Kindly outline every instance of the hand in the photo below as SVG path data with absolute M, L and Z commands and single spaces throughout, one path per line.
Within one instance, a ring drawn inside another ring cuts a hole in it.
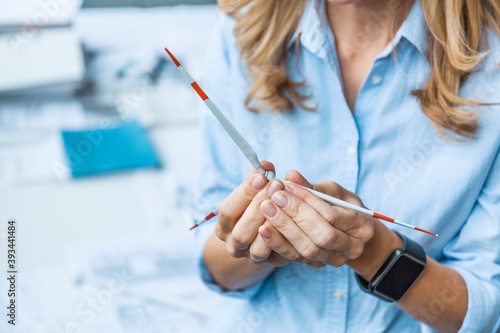
M 290 261 L 273 251 L 269 248 L 258 232 L 259 227 L 264 224 L 266 219 L 262 214 L 260 208 L 262 202 L 269 200 L 274 193 L 279 189 L 274 186 L 269 186 L 275 183 L 269 184 L 266 178 L 254 169 L 245 179 L 241 185 L 237 188 L 221 203 L 217 222 L 215 228 L 215 233 L 217 237 L 226 243 L 226 248 L 229 254 L 236 258 L 240 258 L 245 257 L 257 263 L 267 262 L 275 266 L 283 266 Z M 303 258 L 294 250 L 292 251 L 296 253 L 295 260 L 301 262 L 306 263 L 314 267 L 324 266 L 324 264 L 319 262 L 312 262 Z M 275 171 L 273 165 L 268 162 L 264 161 L 260 163 L 264 169 Z M 275 238 L 278 237 L 278 232 L 267 222 L 267 229 L 275 233 Z
M 286 184 L 286 190 L 275 191 L 270 200 L 264 200 L 260 206 L 262 214 L 274 229 L 268 228 L 267 223 L 259 228 L 259 234 L 269 248 L 287 258 L 294 261 L 293 250 L 297 252 L 300 257 L 338 267 L 345 264 L 348 260 L 358 258 L 363 251 L 366 243 L 374 236 L 374 220 L 370 217 L 341 207 L 333 206 L 301 187 L 291 184 Z M 315 184 L 310 184 L 300 173 L 290 170 L 285 179 L 360 206 L 364 206 L 357 195 L 344 189 L 333 181 L 325 181 Z

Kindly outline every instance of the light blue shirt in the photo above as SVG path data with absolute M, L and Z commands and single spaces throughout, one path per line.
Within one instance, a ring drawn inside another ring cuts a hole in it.
M 440 139 L 410 91 L 422 87 L 431 71 L 425 56 L 425 28 L 420 5 L 417 1 L 391 44 L 377 56 L 358 94 L 353 114 L 344 100 L 333 35 L 327 21 L 323 1 L 311 1 L 301 20 L 299 35 L 300 48 L 297 55 L 294 45 L 290 47 L 289 72 L 294 81 L 307 80 L 308 91 L 314 97 L 307 103 L 318 107 L 312 112 L 297 108 L 286 114 L 257 114 L 245 110 L 244 103 L 249 87 L 232 32 L 234 20 L 224 17 L 209 52 L 205 76 L 199 83 L 256 150 L 260 158 L 275 163 L 278 178 L 283 178 L 288 170 L 297 169 L 311 182 L 329 179 L 356 193 L 370 209 L 437 233 L 439 238 L 387 223 L 392 228 L 421 244 L 429 256 L 459 272 L 466 282 L 468 293 L 468 309 L 461 332 L 491 332 L 499 329 L 500 295 L 500 106 L 479 108 L 485 112 L 480 118 L 480 128 L 475 139 L 462 142 Z M 384 302 L 361 291 L 350 268 L 346 266 L 315 269 L 291 262 L 249 289 L 225 293 L 228 297 L 223 309 L 216 312 L 209 322 L 207 332 L 431 332 L 429 326 L 412 318 L 394 304 Z M 197 197 L 197 219 L 217 207 L 222 200 L 241 183 L 252 167 L 211 114 L 203 106 L 201 118 L 204 149 L 201 191 Z M 460 93 L 465 98 L 484 97 L 483 102 L 500 102 L 500 71 L 492 72 L 500 58 L 500 41 L 492 32 L 489 39 L 492 51 L 483 62 L 479 71 L 470 76 Z M 446 287 L 428 305 L 421 308 L 420 315 L 430 322 L 455 300 L 456 281 L 445 281 Z M 202 258 L 202 249 L 214 226 L 215 219 L 197 229 L 199 266 L 202 279 L 211 289 L 222 292 L 211 278 Z M 236 302 L 232 296 L 245 299 Z

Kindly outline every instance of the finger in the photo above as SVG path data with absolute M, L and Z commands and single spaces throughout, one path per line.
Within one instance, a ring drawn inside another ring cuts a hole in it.
M 267 246 L 272 250 L 271 254 L 278 254 L 281 258 L 285 258 L 287 263 L 290 261 L 306 264 L 311 267 L 316 268 L 324 267 L 326 264 L 321 261 L 310 260 L 303 258 L 293 246 L 267 221 L 259 229 L 259 235 L 261 239 L 265 240 Z M 277 265 L 273 263 L 275 266 Z
M 327 263 L 322 261 L 316 261 L 308 260 L 304 263 L 313 268 L 319 268 L 323 267 L 327 265 Z
M 319 248 L 311 240 L 287 214 L 283 210 L 270 200 L 266 200 L 261 205 L 262 212 L 267 219 L 290 243 L 299 253 L 303 257 L 307 259 L 320 260 L 328 260 L 329 256 L 327 250 Z M 273 198 L 276 194 L 285 191 L 279 191 L 273 195 Z
M 320 198 L 303 188 L 292 184 L 288 184 L 288 191 L 307 204 L 319 213 L 330 224 L 334 227 L 338 234 L 337 242 L 333 239 L 328 239 L 328 234 L 323 234 L 326 243 L 331 242 L 327 248 L 340 252 L 349 258 L 355 258 L 359 256 L 363 247 L 359 246 L 360 240 L 365 240 L 370 239 L 373 235 L 373 222 L 371 218 L 353 211 L 341 207 L 333 206 L 325 202 Z M 313 241 L 318 241 L 312 234 L 310 237 Z
M 316 246 L 325 249 L 339 251 L 343 251 L 350 246 L 350 236 L 333 226 L 330 221 L 326 219 L 311 205 L 292 193 L 285 191 L 278 191 L 272 196 L 272 201 L 276 203 L 296 224 L 308 237 Z M 302 196 L 307 198 L 322 209 L 331 211 L 332 207 L 318 197 L 306 190 L 297 186 L 292 185 L 289 189 L 297 188 L 302 191 Z M 336 217 L 331 213 L 330 220 Z
M 259 238 L 265 242 L 266 247 L 275 252 L 279 254 L 283 257 L 290 261 L 299 262 L 303 262 L 304 258 L 300 254 L 282 234 L 279 231 L 275 229 L 269 221 L 266 221 L 259 229 Z
M 266 186 L 268 180 L 255 169 L 250 172 L 242 183 L 221 203 L 215 231 L 218 236 L 224 235 L 230 233 L 239 217 L 241 216 L 250 203 L 260 190 Z M 271 163 L 265 161 L 261 162 L 269 169 L 274 169 Z
M 293 184 L 287 184 L 288 191 L 305 202 L 317 211 L 321 216 L 338 230 L 351 236 L 357 237 L 358 229 L 362 223 L 366 222 L 366 217 L 361 214 L 345 208 L 331 205 L 312 193 L 301 187 Z
M 333 226 L 351 236 L 352 239 L 362 239 L 367 240 L 372 238 L 373 234 L 373 218 L 339 207 L 332 207 L 336 212 L 337 217 L 334 222 Z
M 233 248 L 240 250 L 247 250 L 256 237 L 257 233 L 258 227 L 264 223 L 265 219 L 260 210 L 260 203 L 267 199 L 265 191 L 261 191 L 253 200 L 234 226 L 234 227 L 231 233 L 231 240 Z
M 290 193 L 303 201 L 314 209 L 318 213 L 327 221 L 331 224 L 335 219 L 335 210 L 333 206 L 316 195 L 307 190 L 300 186 L 294 184 L 286 183 L 286 190 Z
M 289 263 L 290 263 L 290 261 L 279 254 L 273 251 L 272 251 L 270 256 L 269 257 L 266 262 L 270 263 L 272 265 L 277 267 L 281 267 Z
M 312 184 L 303 176 L 297 171 L 295 170 L 292 170 L 288 171 L 285 177 L 285 180 L 304 186 L 310 188 L 317 190 L 317 188 Z
M 285 175 L 285 180 L 304 186 L 335 197 L 352 203 L 360 206 L 361 201 L 355 194 L 347 190 L 335 182 L 330 180 L 326 180 L 316 183 L 311 183 L 303 176 L 299 172 L 295 170 L 291 170 Z
M 272 251 L 267 245 L 260 235 L 257 235 L 257 236 L 250 246 L 249 251 L 249 258 L 253 261 L 257 263 L 260 262 L 267 260 L 271 254 Z
M 276 173 L 276 171 L 274 166 L 273 163 L 272 163 L 268 161 L 263 160 L 261 161 L 260 162 L 261 166 L 267 171 L 272 171 L 275 175 Z M 258 170 L 253 169 L 256 171 Z
M 261 214 L 260 206 L 263 201 L 270 198 L 276 191 L 284 189 L 284 186 L 282 182 L 278 180 L 273 180 L 261 191 L 257 194 L 234 227 L 232 231 L 232 238 L 233 246 L 237 249 L 243 250 L 248 249 L 251 243 L 253 242 L 257 235 L 258 229 L 264 222 L 266 218 Z
M 237 258 L 242 258 L 247 257 L 248 254 L 246 250 L 241 250 L 234 248 L 233 244 L 231 241 L 231 235 L 230 233 L 225 242 L 226 248 L 226 250 L 232 257 Z
M 267 260 L 266 262 L 270 263 L 272 265 L 277 267 L 281 267 L 291 262 L 279 254 L 273 251 L 272 251 L 270 256 Z M 326 263 L 321 261 L 316 261 L 303 259 L 304 262 L 300 262 L 303 264 L 307 264 L 309 266 L 313 268 L 320 268 L 326 266 Z
M 360 199 L 356 194 L 349 191 L 341 186 L 337 183 L 333 181 L 329 180 L 324 180 L 313 185 L 318 191 L 345 201 L 359 206 L 364 207 Z

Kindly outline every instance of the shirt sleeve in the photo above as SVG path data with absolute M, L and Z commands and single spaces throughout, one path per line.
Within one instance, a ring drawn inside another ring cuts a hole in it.
M 193 214 L 196 222 L 203 219 L 207 214 L 216 209 L 219 205 L 243 180 L 241 174 L 240 157 L 241 153 L 228 135 L 210 112 L 205 104 L 201 100 L 199 104 L 200 114 L 200 123 L 202 143 L 202 160 L 200 168 L 198 201 Z M 239 66 L 238 60 L 235 56 L 233 31 L 234 21 L 226 15 L 221 14 L 221 18 L 210 43 L 210 48 L 206 56 L 204 70 L 202 77 L 199 81 L 200 85 L 211 99 L 231 121 L 231 72 L 240 73 L 240 70 L 234 70 L 233 66 Z M 213 234 L 216 218 L 196 228 L 196 256 L 197 268 L 202 280 L 210 289 L 225 295 L 242 298 L 252 298 L 259 290 L 264 281 L 244 290 L 225 292 L 212 278 L 203 258 L 203 251 L 208 238 Z
M 444 250 L 446 260 L 443 263 L 453 268 L 461 274 L 467 286 L 468 302 L 468 309 L 461 328 L 460 332 L 496 332 L 500 323 L 498 319 L 500 311 L 500 157 L 497 151 L 497 156 L 491 168 L 487 179 L 471 213 L 460 233 Z M 454 284 L 452 280 L 448 283 L 449 295 L 453 295 Z M 448 297 L 441 300 L 445 302 L 453 302 L 453 297 Z

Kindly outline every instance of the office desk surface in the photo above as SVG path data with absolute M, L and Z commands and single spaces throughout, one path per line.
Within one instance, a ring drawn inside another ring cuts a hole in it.
M 63 156 L 59 139 L 42 140 L 58 134 L 53 130 L 40 132 L 41 140 L 34 131 L 0 133 L 0 246 L 5 249 L 7 219 L 17 219 L 20 308 L 24 305 L 24 325 L 16 326 L 17 332 L 66 332 L 74 323 L 84 332 L 154 332 L 159 331 L 196 332 L 219 298 L 204 288 L 195 273 L 192 258 L 194 247 L 193 237 L 188 231 L 189 213 L 179 209 L 182 200 L 189 201 L 189 194 L 197 182 L 201 140 L 195 111 L 196 97 L 171 88 L 184 83 L 167 79 L 149 92 L 134 109 L 134 115 L 142 121 L 165 167 L 160 170 L 145 169 L 73 180 L 52 175 L 42 182 L 23 181 L 2 183 L 2 163 L 15 155 L 14 168 L 23 163 L 46 176 L 48 166 Z M 83 10 L 74 25 L 86 45 L 98 49 L 124 50 L 131 45 L 130 52 L 160 52 L 168 39 L 196 76 L 200 73 L 202 59 L 217 13 L 214 6 L 198 6 L 194 9 L 181 7 L 157 8 L 153 11 L 126 9 Z M 127 265 L 136 275 L 136 280 L 125 282 L 126 288 L 102 304 L 102 311 L 96 311 L 95 318 L 89 321 L 87 299 L 104 298 L 114 278 L 99 275 L 105 264 Z M 84 117 L 93 120 L 114 119 L 118 116 L 84 110 Z M 193 269 L 184 269 L 182 278 L 168 275 L 184 265 L 189 262 Z M 159 320 L 155 323 L 143 321 L 148 315 Z M 192 322 L 192 326 L 180 327 L 177 321 Z M 15 136 L 20 148 L 7 140 Z M 1 259 L 0 269 L 5 270 L 7 261 Z M 170 270 L 163 270 L 165 265 L 173 265 Z M 169 94 L 172 98 L 174 105 L 168 104 Z M 4 332 L 5 324 L 2 320 L 0 331 Z M 164 250 L 170 244 L 176 249 Z M 180 32 L 177 36 L 173 33 L 177 28 Z M 2 291 L 0 302 L 6 297 Z M 141 253 L 140 258 L 129 258 Z M 138 279 L 150 274 L 149 279 Z M 193 289 L 186 288 L 189 282 Z

